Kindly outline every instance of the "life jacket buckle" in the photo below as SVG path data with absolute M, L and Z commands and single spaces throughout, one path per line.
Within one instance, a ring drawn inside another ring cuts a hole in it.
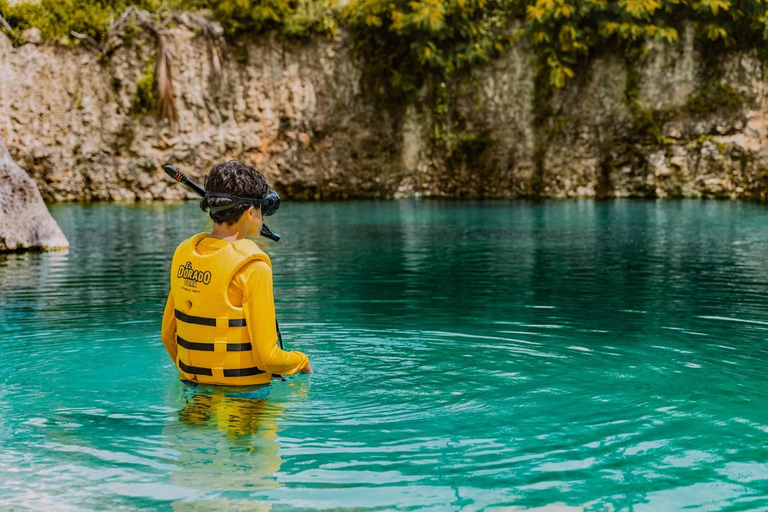
M 228 329 L 229 327 L 229 318 L 227 317 L 217 317 L 216 320 L 216 328 L 219 329 Z
M 214 352 L 216 353 L 220 353 L 227 352 L 228 349 L 227 344 L 228 346 L 227 339 L 223 337 L 214 338 Z

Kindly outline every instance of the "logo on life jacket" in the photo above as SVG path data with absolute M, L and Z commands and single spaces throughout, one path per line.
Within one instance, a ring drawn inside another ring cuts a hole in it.
M 185 285 L 195 288 L 197 283 L 209 284 L 212 276 L 210 271 L 205 271 L 205 272 L 193 269 L 191 262 L 187 261 L 185 265 L 180 265 L 178 270 L 177 277 L 185 280 Z

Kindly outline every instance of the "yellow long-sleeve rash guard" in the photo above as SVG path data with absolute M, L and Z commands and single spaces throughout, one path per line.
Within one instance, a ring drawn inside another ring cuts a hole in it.
M 228 288 L 228 296 L 231 303 L 236 306 L 242 306 L 253 349 L 253 358 L 258 368 L 266 372 L 286 375 L 295 374 L 308 366 L 308 358 L 304 353 L 297 351 L 284 351 L 276 344 L 277 336 L 273 291 L 272 270 L 265 261 L 251 261 L 245 265 L 235 274 Z M 169 293 L 164 313 L 161 334 L 162 342 L 175 364 L 177 356 L 175 307 L 172 294 Z M 221 239 L 205 238 L 198 243 L 196 250 L 203 254 L 210 254 L 230 243 Z

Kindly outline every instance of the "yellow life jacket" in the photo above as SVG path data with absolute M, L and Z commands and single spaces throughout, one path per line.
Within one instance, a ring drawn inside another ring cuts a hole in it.
M 181 243 L 175 251 L 171 269 L 171 291 L 175 307 L 177 354 L 176 364 L 184 379 L 197 382 L 222 385 L 251 385 L 269 383 L 272 375 L 260 369 L 255 364 L 247 324 L 242 307 L 230 303 L 228 293 L 229 286 L 234 276 L 246 263 L 256 260 L 264 261 L 271 266 L 270 258 L 251 240 L 243 239 L 232 243 L 210 254 L 200 254 L 195 249 L 197 245 L 209 233 L 200 233 Z

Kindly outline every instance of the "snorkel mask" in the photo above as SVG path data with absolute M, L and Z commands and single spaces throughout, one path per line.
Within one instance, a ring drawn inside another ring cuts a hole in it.
M 209 207 L 206 209 L 212 213 L 216 213 L 222 211 L 241 205 L 248 204 L 261 207 L 262 216 L 267 217 L 272 215 L 279 209 L 280 203 L 280 197 L 274 190 L 270 189 L 263 199 L 252 198 L 235 196 L 230 194 L 214 192 L 205 192 L 205 198 L 217 198 L 228 199 L 232 201 L 230 204 L 214 207 Z
M 272 215 L 279 209 L 280 203 L 280 198 L 276 191 L 270 189 L 264 198 L 252 198 L 236 196 L 230 194 L 214 192 L 205 192 L 205 198 L 219 198 L 231 200 L 231 203 L 223 206 L 209 207 L 206 210 L 213 214 L 222 211 L 241 205 L 261 206 L 262 217 L 268 217 Z M 263 222 L 260 235 L 278 242 L 281 236 L 273 231 Z
M 224 193 L 209 192 L 190 180 L 178 169 L 170 165 L 164 165 L 163 167 L 167 175 L 176 181 L 181 183 L 200 196 L 205 197 L 230 199 L 232 202 L 226 205 L 206 208 L 212 213 L 222 211 L 239 205 L 248 204 L 261 207 L 262 217 L 267 217 L 272 215 L 279 209 L 280 203 L 280 197 L 274 190 L 270 189 L 264 198 L 249 198 L 236 196 Z M 281 239 L 281 235 L 273 231 L 263 222 L 260 235 L 277 242 Z

